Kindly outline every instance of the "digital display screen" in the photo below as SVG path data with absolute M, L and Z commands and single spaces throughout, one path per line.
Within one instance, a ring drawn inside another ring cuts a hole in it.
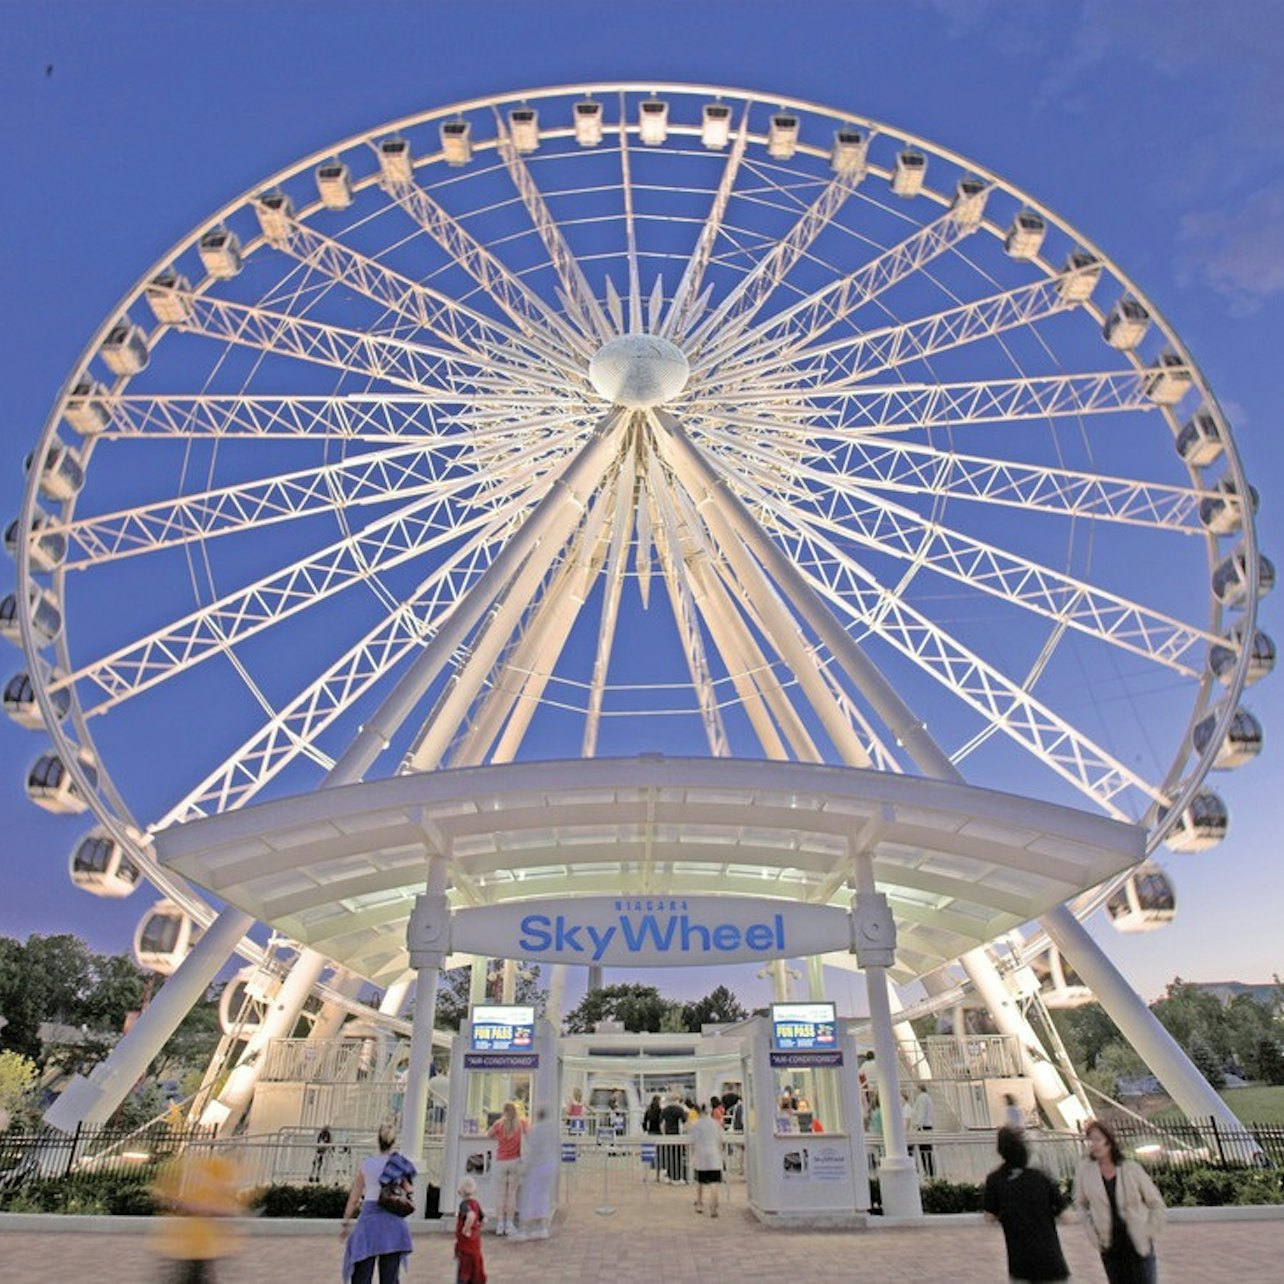
M 810 1002 L 802 1003 L 772 1004 L 772 1048 L 781 1051 L 834 1051 L 838 1046 L 835 1006 L 832 1002 Z
M 478 1052 L 498 1052 L 529 1053 L 533 1050 L 535 1013 L 532 1005 L 477 1005 L 472 1008 L 472 1050 Z

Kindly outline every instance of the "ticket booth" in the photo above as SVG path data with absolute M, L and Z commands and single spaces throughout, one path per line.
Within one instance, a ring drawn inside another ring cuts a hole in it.
M 473 1005 L 452 1047 L 442 1184 L 442 1207 L 453 1207 L 455 1189 L 466 1174 L 477 1181 L 477 1198 L 489 1217 L 496 1211 L 495 1156 L 497 1141 L 489 1134 L 506 1101 L 515 1101 L 523 1118 L 533 1121 L 542 1109 L 547 1112 L 548 1127 L 558 1126 L 556 1033 L 548 1020 L 536 1019 L 533 1007 L 526 1005 Z
M 870 1187 L 859 1093 L 855 1037 L 838 1022 L 832 1002 L 774 1003 L 769 1016 L 755 1018 L 748 1040 L 746 1073 L 750 1111 L 745 1130 L 749 1204 L 759 1220 L 783 1224 L 800 1220 L 850 1224 L 862 1222 L 870 1206 Z

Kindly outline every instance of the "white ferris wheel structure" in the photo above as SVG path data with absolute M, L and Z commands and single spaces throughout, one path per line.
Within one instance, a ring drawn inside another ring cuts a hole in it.
M 233 1124 L 253 1089 L 257 1046 L 291 1028 L 311 995 L 317 1031 L 335 1032 L 350 1013 L 397 1030 L 414 975 L 405 924 L 424 887 L 456 907 L 606 892 L 748 894 L 828 905 L 877 888 L 899 927 L 896 960 L 875 985 L 924 979 L 930 1008 L 971 987 L 1004 1030 L 1032 1039 L 1022 965 L 1040 961 L 1047 1002 L 1065 994 L 1068 959 L 1192 1112 L 1215 1113 L 1199 1077 L 1163 1040 L 1081 921 L 1102 909 L 1123 930 L 1161 925 L 1176 906 L 1161 851 L 1199 852 L 1224 836 L 1229 813 L 1206 777 L 1254 757 L 1262 732 L 1241 698 L 1275 659 L 1255 612 L 1275 573 L 1255 545 L 1254 504 L 1226 419 L 1192 356 L 1143 292 L 1103 251 L 1032 196 L 971 161 L 895 127 L 810 103 L 713 86 L 599 83 L 480 98 L 403 119 L 318 152 L 232 199 L 146 270 L 88 342 L 34 447 L 21 511 L 7 538 L 18 572 L 0 624 L 26 658 L 4 692 L 6 712 L 53 740 L 31 767 L 27 792 L 48 809 L 91 817 L 70 872 L 90 893 L 124 896 L 146 881 L 163 895 L 139 925 L 139 957 L 171 975 L 145 1021 L 67 1104 L 59 1125 L 108 1114 L 172 1025 L 239 949 L 264 1010 L 209 1118 Z M 1039 1097 L 1054 1118 L 1074 1119 L 1050 1056 Z M 378 1013 L 355 997 L 366 980 L 385 991 Z

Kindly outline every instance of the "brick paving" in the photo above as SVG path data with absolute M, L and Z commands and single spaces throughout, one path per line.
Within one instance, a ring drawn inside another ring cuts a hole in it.
M 920 1227 L 880 1227 L 863 1230 L 786 1230 L 763 1228 L 745 1208 L 743 1187 L 731 1187 L 718 1220 L 695 1214 L 689 1187 L 653 1187 L 614 1193 L 615 1215 L 597 1215 L 592 1197 L 562 1209 L 551 1240 L 523 1242 L 486 1236 L 487 1271 L 493 1284 L 542 1284 L 559 1281 L 682 1284 L 741 1284 L 809 1278 L 838 1281 L 1002 1284 L 1006 1275 L 1001 1232 L 972 1218 L 930 1219 Z M 62 1231 L 63 1219 L 49 1219 L 50 1230 L 17 1229 L 0 1217 L 0 1281 L 70 1280 L 82 1284 L 144 1284 L 159 1277 L 147 1247 L 145 1226 L 134 1221 L 110 1233 Z M 1253 1284 L 1284 1279 L 1284 1220 L 1188 1221 L 1179 1213 L 1160 1243 L 1160 1277 L 1164 1284 Z M 222 1284 L 287 1284 L 291 1281 L 338 1281 L 341 1254 L 336 1226 L 296 1227 L 298 1235 L 258 1222 L 247 1251 L 221 1267 Z M 418 1232 L 406 1284 L 454 1280 L 449 1234 Z M 1070 1224 L 1060 1233 L 1078 1284 L 1104 1282 L 1102 1269 L 1081 1228 Z

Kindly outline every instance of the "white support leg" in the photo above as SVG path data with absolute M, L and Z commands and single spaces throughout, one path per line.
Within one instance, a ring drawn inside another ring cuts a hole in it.
M 1197 1122 L 1212 1117 L 1220 1127 L 1242 1132 L 1243 1125 L 1206 1080 L 1089 933 L 1067 908 L 1060 906 L 1041 917 L 1040 923 L 1058 950 L 1096 996 L 1101 1005 L 1188 1117 Z
M 561 1031 L 563 1000 L 567 969 L 566 964 L 555 964 L 550 968 L 548 997 L 545 1016 L 554 1031 Z
M 220 1134 L 230 1133 L 236 1126 L 249 1104 L 265 1063 L 268 1049 L 273 1040 L 289 1037 L 297 1023 L 305 1001 L 327 965 L 326 957 L 309 948 L 300 952 L 272 1002 L 217 1096 L 207 1103 L 200 1120 L 201 1125 L 218 1127 Z
M 1000 1032 L 1014 1039 L 1024 1074 L 1032 1080 L 1037 1100 L 1054 1128 L 1076 1131 L 1087 1117 L 1076 1095 L 1068 1089 L 1052 1061 L 1045 1056 L 1039 1039 L 1021 1009 L 1016 996 L 1009 990 L 990 957 L 983 948 L 976 948 L 962 956 L 959 961 L 978 995 L 986 1005 Z
M 62 1132 L 74 1132 L 79 1124 L 101 1125 L 114 1113 L 194 1005 L 199 1002 L 254 921 L 241 911 L 227 909 L 211 924 L 198 943 L 159 990 L 127 1034 L 118 1042 L 106 1059 L 94 1069 L 88 1079 L 78 1075 L 46 1111 L 43 1121 Z
M 470 972 L 469 1002 L 471 1007 L 487 1002 L 488 986 L 488 959 L 483 956 L 473 956 Z

